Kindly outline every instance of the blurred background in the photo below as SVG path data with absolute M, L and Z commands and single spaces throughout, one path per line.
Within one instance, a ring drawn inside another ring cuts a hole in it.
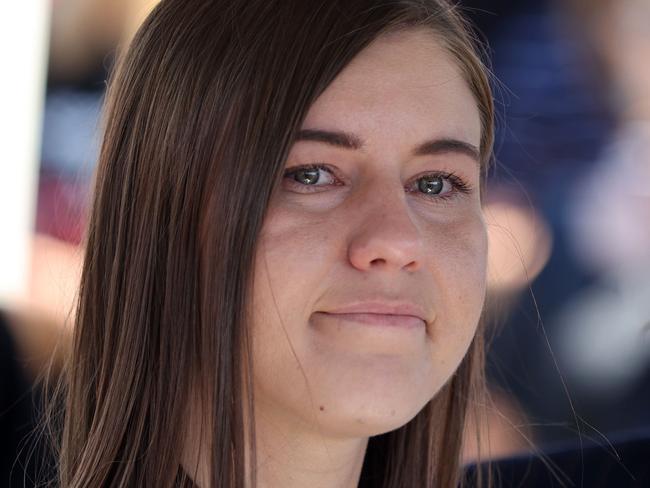
M 495 163 L 490 172 L 485 209 L 490 232 L 489 307 L 491 346 L 488 358 L 488 373 L 492 402 L 484 408 L 482 449 L 496 458 L 586 439 L 604 446 L 619 436 L 650 428 L 650 62 L 650 0 L 465 0 L 460 2 L 477 27 L 477 36 L 487 42 L 494 75 L 498 118 Z M 153 0 L 43 0 L 12 3 L 0 19 L 0 59 L 4 59 L 0 81 L 0 201 L 3 235 L 0 244 L 0 444 L 0 476 L 29 464 L 22 441 L 35 422 L 34 400 L 40 393 L 32 387 L 59 343 L 52 365 L 56 372 L 67 351 L 82 253 L 81 246 L 101 134 L 103 93 L 115 58 L 157 1 Z M 476 443 L 468 434 L 465 456 L 469 463 L 476 455 Z

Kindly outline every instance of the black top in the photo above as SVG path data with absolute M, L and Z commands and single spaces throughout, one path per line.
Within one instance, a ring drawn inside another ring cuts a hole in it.
M 35 437 L 33 432 L 36 425 L 36 411 L 35 407 L 40 399 L 37 393 L 32 390 L 31 385 L 18 359 L 14 341 L 9 331 L 6 315 L 0 309 L 0 488 L 14 488 L 35 486 L 35 478 L 41 466 L 42 456 L 38 457 L 38 450 L 34 451 L 32 441 Z
M 650 488 L 650 430 L 646 430 L 610 437 L 614 447 L 590 445 L 586 446 L 565 445 L 547 452 L 549 467 L 540 456 L 523 456 L 504 459 L 492 464 L 497 487 L 552 488 L 565 486 L 570 487 L 599 488 Z M 472 467 L 468 471 L 472 480 L 476 468 Z

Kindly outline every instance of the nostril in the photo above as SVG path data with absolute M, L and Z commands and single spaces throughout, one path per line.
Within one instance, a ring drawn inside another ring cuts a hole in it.
M 383 258 L 376 258 L 370 261 L 370 266 L 375 267 L 377 266 L 382 267 L 386 266 L 389 262 Z M 411 271 L 415 271 L 418 267 L 418 262 L 414 260 L 407 263 L 402 266 L 403 268 Z

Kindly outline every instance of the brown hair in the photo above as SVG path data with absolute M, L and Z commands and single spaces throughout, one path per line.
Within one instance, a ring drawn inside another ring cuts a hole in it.
M 353 57 L 382 33 L 406 28 L 427 27 L 452 54 L 474 94 L 482 119 L 481 157 L 486 166 L 493 142 L 493 106 L 487 73 L 469 29 L 455 7 L 441 0 L 220 0 L 163 0 L 151 13 L 116 66 L 107 95 L 104 137 L 97 170 L 73 339 L 73 351 L 63 377 L 64 408 L 57 455 L 58 480 L 62 487 L 95 487 L 172 486 L 180 481 L 179 466 L 193 381 L 198 382 L 202 405 L 208 405 L 211 486 L 241 488 L 247 478 L 245 457 L 246 435 L 251 447 L 251 466 L 255 466 L 254 431 L 245 432 L 245 411 L 253 412 L 248 301 L 257 239 L 273 189 L 280 180 L 289 148 L 310 106 Z M 468 404 L 478 405 L 483 386 L 483 322 L 458 370 L 430 403 L 402 428 L 370 438 L 360 484 L 382 487 L 453 487 L 459 481 L 461 444 Z

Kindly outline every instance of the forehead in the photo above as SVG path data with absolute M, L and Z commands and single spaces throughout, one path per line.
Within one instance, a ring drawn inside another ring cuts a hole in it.
M 303 127 L 347 131 L 358 135 L 378 152 L 408 150 L 422 140 L 434 137 L 458 139 L 479 146 L 481 132 L 480 117 L 474 97 L 452 57 L 428 29 L 416 29 L 382 35 L 355 57 L 319 97 L 308 112 Z

